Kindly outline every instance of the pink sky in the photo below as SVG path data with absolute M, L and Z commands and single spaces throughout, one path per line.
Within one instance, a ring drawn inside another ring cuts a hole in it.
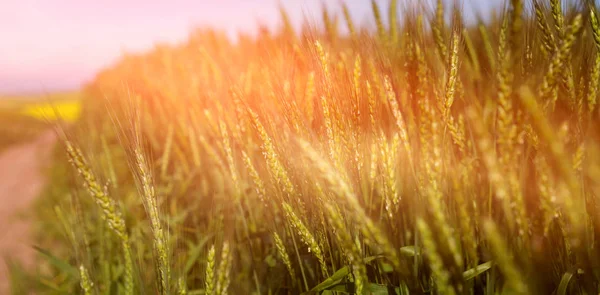
M 3 0 L 0 16 L 0 93 L 40 92 L 73 89 L 92 79 L 99 70 L 115 62 L 124 51 L 135 52 L 149 50 L 157 42 L 168 42 L 173 43 L 185 41 L 190 30 L 199 26 L 209 26 L 227 31 L 233 37 L 237 31 L 254 32 L 258 20 L 272 27 L 279 23 L 278 0 L 272 0 L 70 0 Z M 280 0 L 289 13 L 294 23 L 299 24 L 304 14 L 319 20 L 322 0 Z M 354 19 L 360 22 L 368 21 L 371 16 L 370 0 L 346 0 Z M 339 1 L 325 1 L 334 10 L 339 11 Z M 387 7 L 388 0 L 380 0 L 381 9 Z

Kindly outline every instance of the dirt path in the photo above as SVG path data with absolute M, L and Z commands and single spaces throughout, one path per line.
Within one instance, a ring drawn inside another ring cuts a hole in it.
M 0 153 L 0 294 L 8 294 L 8 270 L 3 258 L 5 255 L 22 262 L 25 267 L 32 267 L 35 253 L 31 246 L 30 226 L 28 220 L 22 217 L 32 202 L 42 189 L 44 182 L 41 172 L 50 155 L 55 138 L 53 131 L 48 131 L 33 141 L 8 148 Z

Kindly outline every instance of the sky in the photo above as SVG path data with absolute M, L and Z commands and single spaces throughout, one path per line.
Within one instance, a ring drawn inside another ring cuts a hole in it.
M 279 2 L 287 10 L 293 23 L 299 26 L 304 16 L 319 22 L 323 2 L 335 13 L 340 14 L 340 0 L 101 0 L 3 0 L 0 12 L 0 94 L 43 93 L 58 91 L 75 90 L 85 83 L 92 80 L 98 71 L 115 63 L 124 52 L 144 52 L 152 49 L 154 44 L 167 42 L 173 44 L 185 42 L 190 31 L 198 27 L 209 26 L 226 32 L 234 38 L 239 30 L 251 34 L 256 31 L 259 22 L 273 29 L 280 23 L 278 7 Z M 373 23 L 370 0 L 345 0 L 355 21 L 361 24 Z M 472 15 L 473 11 L 486 9 L 501 2 L 501 0 L 462 0 L 465 13 Z M 387 9 L 389 0 L 377 0 L 381 9 Z M 420 0 L 399 0 L 400 4 Z

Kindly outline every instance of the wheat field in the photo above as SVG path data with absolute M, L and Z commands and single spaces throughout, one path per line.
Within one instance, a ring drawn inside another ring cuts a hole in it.
M 568 294 L 598 294 L 600 290 L 600 250 L 597 237 L 600 232 L 600 146 L 598 97 L 600 82 L 600 17 L 593 1 L 512 0 L 486 18 L 467 23 L 459 6 L 390 0 L 387 8 L 372 2 L 374 28 L 357 26 L 344 5 L 340 16 L 324 10 L 321 21 L 295 29 L 282 8 L 280 28 L 270 31 L 265 28 L 255 37 L 243 36 L 233 43 L 222 33 L 206 29 L 195 31 L 183 45 L 157 47 L 147 54 L 125 56 L 119 64 L 102 72 L 86 89 L 79 121 L 55 126 L 61 139 L 49 176 L 49 184 L 35 209 L 40 270 L 15 274 L 15 286 L 27 279 L 31 289 L 14 290 L 44 294 Z

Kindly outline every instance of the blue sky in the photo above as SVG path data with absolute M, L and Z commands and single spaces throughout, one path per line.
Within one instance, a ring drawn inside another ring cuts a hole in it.
M 156 42 L 176 43 L 185 41 L 190 30 L 195 27 L 208 26 L 225 31 L 233 37 L 238 31 L 255 32 L 258 21 L 274 28 L 280 23 L 278 3 L 282 4 L 288 12 L 293 23 L 299 25 L 305 16 L 316 21 L 320 20 L 322 3 L 326 3 L 330 10 L 339 14 L 341 1 L 333 0 L 139 0 L 105 0 L 101 1 L 73 0 L 3 0 L 0 16 L 0 47 L 2 51 L 0 58 L 0 94 L 21 93 L 35 93 L 74 89 L 92 79 L 99 70 L 117 61 L 123 52 L 141 52 L 150 50 Z M 373 23 L 370 0 L 345 0 L 353 17 L 360 25 Z M 476 10 L 486 10 L 503 2 L 500 0 L 463 0 L 463 8 L 468 17 Z M 382 10 L 387 8 L 389 0 L 377 0 Z M 399 0 L 399 6 L 412 0 Z

